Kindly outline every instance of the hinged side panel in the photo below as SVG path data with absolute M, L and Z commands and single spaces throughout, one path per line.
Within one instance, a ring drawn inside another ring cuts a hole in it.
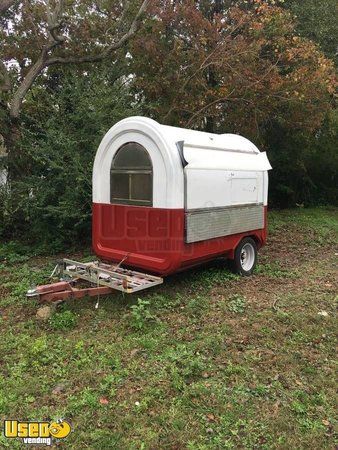
M 244 205 L 215 208 L 210 208 L 187 211 L 185 215 L 186 237 L 186 242 L 191 243 L 230 235 L 264 228 L 264 207 L 261 203 L 260 205 Z

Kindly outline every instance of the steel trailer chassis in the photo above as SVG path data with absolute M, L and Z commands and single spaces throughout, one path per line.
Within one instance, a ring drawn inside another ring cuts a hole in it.
M 81 298 L 87 296 L 97 296 L 110 294 L 117 290 L 126 293 L 133 293 L 163 283 L 163 278 L 135 271 L 121 267 L 123 260 L 116 265 L 107 264 L 99 261 L 94 261 L 86 263 L 79 262 L 68 259 L 63 259 L 58 262 L 50 278 L 58 277 L 59 281 L 45 285 L 41 285 L 27 291 L 26 297 L 35 298 L 41 303 L 50 303 L 63 301 L 69 298 Z

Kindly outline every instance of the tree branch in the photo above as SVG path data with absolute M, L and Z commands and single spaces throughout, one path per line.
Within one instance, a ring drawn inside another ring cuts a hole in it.
M 62 26 L 62 17 L 64 9 L 64 0 L 59 0 L 56 5 L 53 11 L 49 0 L 47 1 L 47 22 L 49 35 L 48 40 L 41 52 L 41 54 L 35 63 L 30 68 L 28 72 L 14 94 L 10 106 L 10 117 L 16 120 L 19 116 L 23 100 L 36 79 L 47 66 L 47 60 L 48 54 L 54 47 L 63 43 L 65 39 L 63 36 L 59 35 L 57 31 Z
M 48 31 L 49 35 L 48 42 L 45 46 L 42 51 L 44 58 L 47 58 L 49 52 L 55 47 L 64 43 L 67 38 L 60 33 L 60 29 L 64 23 L 62 18 L 64 10 L 64 0 L 59 0 L 56 5 L 53 11 L 49 0 L 47 2 L 47 19 Z
M 0 60 L 0 92 L 6 92 L 10 91 L 11 87 L 11 82 L 7 68 L 2 60 Z M 0 16 L 8 10 L 9 8 L 15 4 L 17 0 L 0 0 Z
M 7 11 L 12 5 L 18 1 L 16 0 L 0 0 L 0 15 Z
M 17 119 L 19 116 L 23 100 L 36 79 L 41 73 L 46 66 L 46 63 L 42 55 L 38 59 L 30 69 L 19 86 L 15 92 L 10 105 L 10 117 L 13 119 Z
M 228 97 L 225 97 L 219 98 L 205 105 L 196 112 L 191 116 L 186 125 L 188 127 L 190 126 L 197 116 L 204 112 L 213 106 L 219 103 L 223 103 L 229 101 L 233 101 L 236 99 L 230 99 L 231 95 L 235 92 L 235 89 L 234 89 L 229 93 Z
M 98 62 L 106 58 L 114 51 L 122 47 L 124 43 L 128 41 L 137 31 L 139 27 L 140 19 L 142 15 L 146 9 L 148 5 L 150 0 L 144 0 L 142 4 L 132 22 L 130 26 L 128 31 L 124 34 L 116 41 L 111 43 L 109 46 L 99 53 L 95 55 L 86 55 L 81 57 L 75 56 L 56 57 L 52 57 L 47 60 L 47 65 L 60 64 L 89 63 Z M 121 17 L 124 17 L 125 13 L 124 11 Z
M 75 56 L 64 57 L 60 56 L 52 57 L 48 56 L 49 52 L 57 46 L 62 44 L 67 38 L 57 33 L 62 25 L 62 18 L 64 7 L 64 0 L 59 0 L 53 11 L 48 1 L 47 10 L 47 18 L 49 38 L 46 44 L 42 50 L 39 58 L 31 67 L 20 85 L 14 94 L 10 107 L 10 117 L 16 120 L 19 116 L 23 100 L 36 79 L 46 67 L 56 64 L 91 63 L 101 61 L 110 55 L 110 53 L 118 49 L 136 33 L 139 27 L 140 18 L 146 9 L 150 0 L 144 0 L 133 20 L 127 32 L 120 37 L 117 41 L 112 43 L 102 51 L 96 55 L 91 55 L 79 57 Z M 126 7 L 130 6 L 128 1 Z M 125 11 L 122 15 L 124 18 Z
M 5 92 L 9 91 L 11 88 L 11 82 L 8 71 L 3 61 L 0 60 L 0 91 Z

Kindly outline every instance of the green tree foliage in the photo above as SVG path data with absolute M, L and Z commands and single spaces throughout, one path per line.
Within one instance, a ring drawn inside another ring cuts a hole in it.
M 325 118 L 321 127 L 314 133 L 306 133 L 302 131 L 293 131 L 274 123 L 266 132 L 266 139 L 269 150 L 270 159 L 274 169 L 270 174 L 270 204 L 277 206 L 286 207 L 290 205 L 308 205 L 337 204 L 338 166 L 337 141 L 338 119 L 336 111 L 330 111 Z
M 327 56 L 337 61 L 338 49 L 338 4 L 336 0 L 285 0 L 284 4 L 292 13 L 296 17 L 297 29 L 301 35 L 310 39 L 319 44 L 321 48 Z
M 113 64 L 109 66 L 100 65 L 97 71 L 87 73 L 74 69 L 55 71 L 43 82 L 35 86 L 28 97 L 23 118 L 22 136 L 19 143 L 21 158 L 21 177 L 11 184 L 11 190 L 4 186 L 1 191 L 0 206 L 0 231 L 5 237 L 25 235 L 26 238 L 57 250 L 65 246 L 90 241 L 91 209 L 92 167 L 96 151 L 102 137 L 113 124 L 129 115 L 137 114 L 138 110 L 128 88 L 127 79 L 121 76 L 125 69 L 120 65 Z

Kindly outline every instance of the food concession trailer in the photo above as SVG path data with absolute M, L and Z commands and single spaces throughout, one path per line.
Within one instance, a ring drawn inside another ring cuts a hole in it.
M 220 135 L 162 125 L 151 119 L 143 117 L 130 117 L 115 124 L 105 135 L 96 154 L 93 171 L 93 186 L 92 239 L 94 251 L 101 261 L 82 263 L 65 259 L 58 263 L 54 272 L 66 280 L 31 290 L 29 295 L 48 301 L 72 296 L 97 295 L 96 291 L 109 294 L 114 288 L 126 292 L 133 292 L 161 283 L 164 276 L 189 268 L 221 256 L 231 260 L 235 271 L 244 276 L 251 275 L 256 264 L 257 250 L 265 244 L 267 233 L 268 172 L 271 167 L 265 152 L 260 152 L 254 144 L 245 138 L 234 134 L 224 134 Z M 81 280 L 90 284 L 85 290 L 74 286 Z

